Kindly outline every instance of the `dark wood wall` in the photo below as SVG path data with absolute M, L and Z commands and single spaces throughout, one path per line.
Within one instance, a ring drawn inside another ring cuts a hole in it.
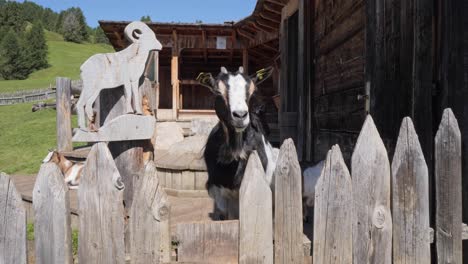
M 315 64 L 311 74 L 314 78 L 311 87 L 313 104 L 313 134 L 314 138 L 313 161 L 317 161 L 325 159 L 326 152 L 330 149 L 333 144 L 339 144 L 346 160 L 349 161 L 357 137 L 366 115 L 365 104 L 365 85 L 364 81 L 365 55 L 365 15 L 364 0 L 314 0 L 314 18 L 311 38 L 312 46 L 312 60 Z

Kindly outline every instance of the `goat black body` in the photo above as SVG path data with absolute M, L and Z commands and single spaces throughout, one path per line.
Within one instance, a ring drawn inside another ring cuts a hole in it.
M 214 127 L 207 141 L 204 153 L 204 157 L 206 162 L 208 173 L 208 180 L 205 187 L 209 190 L 213 186 L 222 187 L 233 190 L 238 190 L 242 181 L 248 158 L 252 151 L 256 150 L 259 156 L 264 169 L 266 170 L 268 163 L 264 142 L 262 141 L 263 131 L 262 124 L 257 116 L 251 113 L 251 122 L 243 132 L 237 132 L 231 128 L 223 128 L 221 123 Z

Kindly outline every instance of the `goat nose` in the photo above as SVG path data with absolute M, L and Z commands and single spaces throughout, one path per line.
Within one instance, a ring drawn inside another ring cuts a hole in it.
M 248 113 L 248 111 L 234 111 L 233 114 L 234 117 L 239 119 L 243 119 L 246 118 L 246 117 Z

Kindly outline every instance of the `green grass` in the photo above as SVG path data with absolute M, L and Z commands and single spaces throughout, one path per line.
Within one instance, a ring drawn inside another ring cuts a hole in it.
M 49 149 L 55 148 L 56 144 L 56 111 L 52 109 L 47 109 L 36 112 L 31 112 L 31 103 L 6 106 L 0 106 L 0 170 L 8 174 L 32 174 L 37 173 L 43 159 L 47 154 Z M 76 116 L 72 116 L 72 124 L 76 125 Z
M 30 75 L 28 79 L 24 80 L 4 80 L 0 81 L 0 93 L 31 89 L 46 88 L 50 86 L 50 85 L 55 86 L 55 78 L 59 76 L 62 77 L 68 77 L 72 79 L 78 79 L 80 71 L 79 68 L 83 62 L 87 60 L 91 56 L 97 53 L 113 52 L 113 49 L 110 45 L 85 43 L 81 44 L 73 43 L 64 41 L 62 35 L 52 32 L 46 31 L 46 36 L 49 52 L 49 59 L 48 60 L 50 67 L 35 72 Z

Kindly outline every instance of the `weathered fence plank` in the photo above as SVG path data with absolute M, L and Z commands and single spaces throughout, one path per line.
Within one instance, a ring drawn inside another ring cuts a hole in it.
M 240 190 L 239 198 L 240 220 L 239 262 L 240 264 L 265 263 L 273 263 L 273 245 L 272 206 L 272 194 L 270 188 L 265 180 L 265 173 L 256 151 L 254 151 L 249 158 Z
M 391 263 L 392 241 L 392 222 L 390 210 L 390 167 L 387 152 L 376 128 L 371 116 L 369 115 L 366 119 L 357 141 L 355 149 L 352 156 L 352 170 L 353 198 L 355 216 L 353 220 L 353 263 Z
M 352 221 L 350 221 L 353 213 L 352 204 L 352 187 L 350 174 L 343 159 L 339 146 L 335 145 L 328 153 L 324 168 L 315 188 L 314 224 L 313 263 L 352 263 Z
M 152 160 L 146 165 L 145 174 L 140 184 L 135 185 L 135 197 L 130 212 L 130 241 L 131 263 L 161 263 L 164 259 L 168 259 L 170 255 L 170 239 L 162 240 L 162 234 L 163 232 L 161 222 L 169 221 L 170 205 L 166 194 L 162 189 L 159 183 L 154 162 Z M 166 257 L 162 258 L 165 253 Z
M 14 184 L 8 175 L 0 172 L 0 213 L 0 239 L 0 263 L 17 264 L 27 264 L 26 218 L 26 211 L 23 205 L 21 196 L 16 189 Z
M 461 160 L 461 136 L 457 121 L 451 109 L 445 109 L 442 118 L 440 125 L 435 138 L 435 157 L 436 199 L 436 244 L 438 260 L 439 263 L 462 263 L 462 227 L 461 229 L 462 217 Z
M 35 182 L 33 193 L 34 220 L 35 224 L 34 228 L 35 246 L 36 249 L 35 254 L 36 263 L 42 263 L 46 264 L 51 263 L 73 263 L 72 254 L 72 246 L 70 220 L 68 185 L 64 182 L 64 178 L 59 168 L 55 163 L 50 162 L 42 165 Z
M 406 117 L 401 124 L 400 132 L 396 146 L 392 164 L 392 180 L 393 186 L 392 190 L 393 206 L 393 263 L 431 263 L 431 258 L 429 232 L 430 228 L 429 223 L 429 187 L 428 170 L 415 129 L 410 117 Z
M 80 221 L 79 244 L 78 254 L 80 263 L 125 263 L 124 230 L 123 186 L 120 175 L 113 160 L 112 156 L 105 143 L 97 143 L 92 148 L 83 169 L 80 185 L 78 192 Z
M 275 224 L 274 228 L 275 246 L 274 255 L 275 253 L 275 263 L 300 263 L 304 258 L 304 254 L 302 249 L 303 239 L 302 196 L 301 186 L 302 176 L 293 139 L 286 139 L 281 146 L 274 175 L 275 181 Z
M 393 191 L 392 195 L 393 201 L 393 263 L 409 264 L 412 263 L 431 263 L 430 255 L 429 224 L 429 201 L 428 178 L 428 170 L 416 132 L 411 119 L 407 117 L 403 119 L 398 138 L 392 164 L 392 177 Z
M 176 226 L 176 232 L 175 236 L 178 243 L 178 261 L 183 262 L 218 263 L 238 263 L 239 243 L 239 220 L 232 220 L 228 221 L 199 222 L 187 223 L 181 223 Z
M 72 138 L 71 115 L 71 83 L 70 79 L 66 78 L 58 77 L 56 80 L 57 89 L 56 90 L 56 121 L 57 147 L 58 151 L 73 151 Z

